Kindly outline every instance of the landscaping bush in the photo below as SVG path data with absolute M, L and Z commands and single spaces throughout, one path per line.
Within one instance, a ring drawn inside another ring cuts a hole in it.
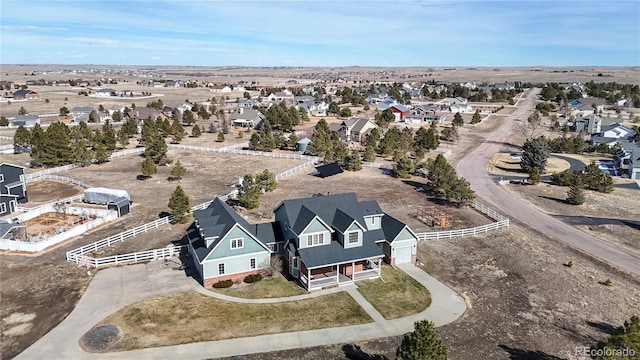
M 258 274 L 252 274 L 245 277 L 244 280 L 245 283 L 253 283 L 262 280 L 262 275 Z
M 225 280 L 223 281 L 219 281 L 213 284 L 212 287 L 215 288 L 228 288 L 232 286 L 233 284 L 232 280 Z

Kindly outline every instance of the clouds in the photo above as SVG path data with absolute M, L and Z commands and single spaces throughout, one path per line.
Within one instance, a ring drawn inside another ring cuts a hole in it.
M 165 64 L 212 65 L 408 65 L 637 65 L 640 60 L 640 45 L 638 41 L 640 9 L 635 1 L 579 2 L 515 1 L 436 1 L 247 1 L 219 2 L 195 1 L 47 1 L 31 3 L 27 12 L 20 1 L 3 1 L 1 52 L 12 57 L 3 56 L 3 62 L 51 62 L 57 58 L 38 59 L 33 48 L 48 53 L 86 54 L 86 62 L 144 64 L 158 55 Z M 59 61 L 68 64 L 70 57 L 60 57 Z

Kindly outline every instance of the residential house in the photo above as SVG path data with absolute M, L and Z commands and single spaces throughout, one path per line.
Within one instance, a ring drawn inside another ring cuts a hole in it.
M 619 124 L 614 124 L 607 126 L 603 126 L 600 133 L 596 135 L 592 135 L 590 143 L 595 144 L 606 144 L 610 147 L 614 146 L 621 141 L 630 139 L 634 137 L 635 131 L 623 125 Z
M 126 113 L 124 117 L 126 122 L 127 119 L 133 119 L 140 123 L 149 118 L 155 121 L 158 117 L 165 118 L 169 118 L 161 111 L 153 108 L 141 107 L 137 107 L 134 109 L 130 109 L 130 111 Z
M 299 96 L 294 98 L 295 108 L 299 111 L 301 107 L 305 109 L 309 115 L 314 116 L 326 116 L 329 106 L 326 102 L 322 101 L 316 101 L 313 96 Z
M 636 146 L 632 150 L 631 156 L 629 160 L 628 171 L 630 178 L 635 180 L 639 187 L 640 185 L 640 146 L 639 142 L 636 142 Z
M 614 163 L 617 169 L 621 170 L 621 172 L 626 172 L 629 168 L 631 161 L 632 154 L 635 148 L 640 147 L 640 141 L 619 141 L 620 149 L 618 149 L 614 155 Z
M 577 110 L 582 111 L 587 111 L 590 107 L 592 112 L 602 112 L 606 103 L 604 99 L 589 97 L 586 98 L 576 99 L 568 103 L 569 108 L 573 116 L 573 111 Z
M 294 95 L 293 94 L 290 90 L 286 89 L 282 90 L 284 91 L 272 93 L 275 95 L 275 100 L 279 102 L 286 100 L 292 100 L 294 99 Z
M 162 82 L 158 81 L 151 81 L 153 82 L 149 82 L 149 86 L 155 88 L 160 88 L 164 87 L 164 84 Z
M 453 104 L 449 106 L 449 111 L 453 113 L 470 113 L 474 110 L 470 104 Z
M 580 132 L 581 131 L 587 134 L 593 134 L 601 132 L 602 124 L 603 119 L 595 114 L 591 113 L 591 114 L 575 120 L 574 127 L 574 131 Z
M 374 121 L 366 117 L 360 117 L 356 118 L 352 118 L 344 120 L 339 123 L 330 123 L 329 126 L 331 130 L 337 133 L 340 140 L 349 143 L 351 142 L 362 143 L 366 140 L 366 137 L 373 129 L 378 128 Z
M 457 97 L 453 98 L 446 98 L 440 102 L 442 103 L 449 106 L 454 105 L 464 105 L 468 104 L 468 100 L 465 98 L 460 97 Z
M 396 104 L 389 107 L 390 111 L 391 110 L 395 117 L 395 121 L 398 122 L 404 121 L 404 117 L 410 114 L 410 109 L 408 106 Z
M 40 119 L 38 115 L 36 114 L 28 114 L 24 115 L 17 115 L 11 123 L 12 126 L 23 126 L 28 127 L 36 125 L 36 124 L 40 124 Z
M 6 163 L 0 163 L 0 216 L 6 215 L 16 211 L 17 204 L 21 203 L 25 203 L 28 201 L 26 181 L 24 179 L 24 167 L 19 166 Z
M 73 118 L 73 122 L 78 123 L 82 122 L 83 121 L 86 123 L 90 122 L 89 121 L 90 114 L 94 109 L 94 108 L 90 106 L 84 106 L 80 107 L 75 107 L 70 110 L 70 114 Z
M 246 99 L 242 98 L 244 99 L 240 99 L 235 103 L 235 107 L 240 108 L 253 108 L 255 105 L 256 107 L 260 105 L 260 102 L 256 99 Z
M 232 88 L 228 86 L 219 85 L 215 85 L 210 87 L 212 92 L 228 93 L 232 91 Z
M 95 95 L 99 97 L 106 97 L 117 96 L 117 94 L 116 90 L 109 88 L 101 88 L 103 89 L 96 90 Z
M 285 200 L 274 210 L 276 223 L 280 225 L 283 238 L 285 242 L 281 253 L 286 257 L 289 274 L 296 279 L 308 290 L 312 290 L 379 277 L 382 258 L 392 264 L 415 262 L 417 236 L 403 223 L 384 213 L 376 201 L 358 202 L 355 193 L 340 194 L 298 199 Z
M 168 80 L 165 82 L 165 86 L 168 87 L 175 87 L 173 88 L 183 87 L 184 82 L 177 80 Z
M 506 82 L 504 83 L 495 83 L 493 86 L 494 89 L 501 90 L 514 90 L 515 88 L 515 83 L 512 83 Z
M 405 122 L 410 123 L 418 124 L 435 122 L 437 124 L 443 124 L 445 117 L 437 106 L 432 106 L 423 105 L 414 107 L 409 115 L 405 116 Z
M 13 93 L 13 99 L 16 100 L 40 100 L 40 94 L 35 91 L 27 89 L 21 89 L 23 90 L 18 90 Z
M 264 115 L 258 110 L 240 107 L 233 112 L 230 117 L 231 122 L 235 126 L 239 126 L 247 128 L 255 128 L 260 127 L 265 119 Z
M 280 228 L 270 223 L 251 225 L 220 199 L 216 198 L 206 209 L 193 211 L 194 221 L 186 231 L 188 240 L 188 250 L 193 259 L 195 267 L 205 287 L 209 287 L 218 281 L 229 280 L 240 280 L 250 274 L 263 273 L 270 265 L 271 252 L 275 250 L 276 239 L 282 238 L 278 232 Z
M 217 197 L 206 209 L 194 211 L 194 222 L 187 230 L 188 250 L 204 286 L 208 287 L 221 280 L 239 280 L 251 274 L 264 272 L 269 266 L 271 256 L 284 256 L 286 260 L 286 271 L 308 291 L 380 277 L 382 260 L 391 264 L 416 263 L 417 236 L 407 225 L 383 212 L 376 201 L 358 202 L 355 193 L 348 193 L 286 200 L 275 207 L 275 221 L 270 223 L 250 224 Z

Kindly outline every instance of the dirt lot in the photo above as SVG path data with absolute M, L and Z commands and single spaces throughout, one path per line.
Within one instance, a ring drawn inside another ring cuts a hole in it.
M 27 190 L 29 199 L 29 203 L 48 202 L 63 198 L 74 196 L 82 193 L 84 189 L 78 186 L 69 183 L 49 180 L 45 180 L 27 184 Z
M 487 167 L 487 172 L 498 175 L 515 176 L 529 176 L 520 168 L 520 158 L 513 158 L 507 153 L 498 153 L 493 156 Z M 548 158 L 545 174 L 559 173 L 570 168 L 570 163 L 564 160 L 552 156 Z

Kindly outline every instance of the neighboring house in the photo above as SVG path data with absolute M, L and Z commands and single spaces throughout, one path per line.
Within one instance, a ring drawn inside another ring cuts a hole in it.
M 588 97 L 587 98 L 575 99 L 568 103 L 569 107 L 571 111 L 578 110 L 586 111 L 589 107 L 593 111 L 599 112 L 603 111 L 606 103 L 604 99 Z
M 256 128 L 260 126 L 265 119 L 264 115 L 260 111 L 253 109 L 249 109 L 241 107 L 233 112 L 230 116 L 231 121 L 234 126 L 238 126 L 246 128 Z
M 313 96 L 299 96 L 294 98 L 295 106 L 296 109 L 304 108 L 310 116 L 326 116 L 329 106 L 326 102 L 322 101 L 316 101 Z
M 26 183 L 24 179 L 24 167 L 5 163 L 0 163 L 0 216 L 6 215 L 16 211 L 17 203 L 26 203 L 28 200 Z
M 253 108 L 255 105 L 256 107 L 260 105 L 260 102 L 256 99 L 239 99 L 234 105 L 238 108 Z
M 411 110 L 411 113 L 405 117 L 405 122 L 417 124 L 426 123 L 430 123 L 434 122 L 437 124 L 443 124 L 445 117 L 440 111 L 439 107 L 435 106 L 429 106 L 423 105 L 421 106 L 417 106 Z
M 506 82 L 504 83 L 495 83 L 493 86 L 494 89 L 501 90 L 514 90 L 515 88 L 515 83 L 512 83 Z
M 155 88 L 160 88 L 164 87 L 164 84 L 161 82 L 157 81 L 153 81 L 149 83 L 149 86 Z
M 34 114 L 29 114 L 25 115 L 17 115 L 11 123 L 12 126 L 23 126 L 27 127 L 37 125 L 35 124 L 40 124 L 40 120 L 38 115 Z
M 165 82 L 165 86 L 168 87 L 173 87 L 178 88 L 176 87 L 181 87 L 183 86 L 183 82 L 181 81 L 168 80 Z
M 32 90 L 26 89 L 22 90 L 18 90 L 13 93 L 13 99 L 16 100 L 40 100 L 40 94 Z
M 217 197 L 207 209 L 194 211 L 194 223 L 187 229 L 188 249 L 205 288 L 221 280 L 239 280 L 250 274 L 264 272 L 270 265 L 271 256 L 284 256 L 286 260 L 286 271 L 306 289 L 310 291 L 361 280 L 379 278 L 383 259 L 391 264 L 416 263 L 417 236 L 407 225 L 384 213 L 376 201 L 358 202 L 355 193 L 341 194 L 286 200 L 275 208 L 275 221 L 270 223 L 250 224 Z
M 449 111 L 453 113 L 471 113 L 473 110 L 472 106 L 468 104 L 453 104 L 449 106 Z
M 294 98 L 293 94 L 290 90 L 286 89 L 283 91 L 274 93 L 276 102 L 277 101 L 280 102 L 284 100 L 289 100 L 287 99 L 293 100 Z
M 330 123 L 329 125 L 330 129 L 338 134 L 339 139 L 348 143 L 351 142 L 363 143 L 365 141 L 366 137 L 373 129 L 379 127 L 372 120 L 366 117 L 360 117 L 356 118 L 352 118 L 344 120 L 339 123 Z
M 614 162 L 617 168 L 622 172 L 626 172 L 628 171 L 634 149 L 640 147 L 640 141 L 620 141 L 620 149 L 618 149 L 614 155 Z
M 211 91 L 213 92 L 228 93 L 232 91 L 231 87 L 227 86 L 217 85 L 213 85 L 215 86 L 211 86 Z
M 629 160 L 628 171 L 630 178 L 635 180 L 639 187 L 640 185 L 640 142 L 636 142 L 636 146 L 632 150 L 631 155 Z
M 117 96 L 117 94 L 116 90 L 109 88 L 104 88 L 102 89 L 96 90 L 95 95 L 99 97 L 106 97 Z
M 89 123 L 89 118 L 90 114 L 94 109 L 93 107 L 89 106 L 84 106 L 80 107 L 75 107 L 70 110 L 70 113 L 73 118 L 74 123 L 79 123 L 83 121 L 86 123 Z
M 593 134 L 601 132 L 602 124 L 602 118 L 592 113 L 579 119 L 576 119 L 574 129 L 578 132 L 582 131 L 587 134 Z
M 613 124 L 611 125 L 602 127 L 602 131 L 596 135 L 592 135 L 591 140 L 591 144 L 606 144 L 610 147 L 614 146 L 618 143 L 622 141 L 631 139 L 635 135 L 635 131 L 623 125 L 619 124 Z
M 188 250 L 192 257 L 195 266 L 205 287 L 209 287 L 218 281 L 229 280 L 241 280 L 248 275 L 264 272 L 270 265 L 270 259 L 273 247 L 269 248 L 270 244 L 275 244 L 278 228 L 269 223 L 254 225 L 250 224 L 219 198 L 215 198 L 211 204 L 206 209 L 193 211 L 194 222 L 186 231 L 189 243 Z
M 282 253 L 288 259 L 287 264 L 289 274 L 300 282 L 307 290 L 311 290 L 380 277 L 381 262 L 383 258 L 391 264 L 408 263 L 415 262 L 417 236 L 403 223 L 384 213 L 376 201 L 358 202 L 355 193 L 348 193 L 299 199 L 285 200 L 274 210 L 276 222 L 280 225 L 283 238 L 286 242 Z
M 136 109 L 132 109 L 127 113 L 125 115 L 125 119 L 134 119 L 140 123 L 149 118 L 155 121 L 158 117 L 167 118 L 162 111 L 153 108 L 139 107 L 134 108 Z
M 391 110 L 395 117 L 395 121 L 398 122 L 404 121 L 404 117 L 410 114 L 410 108 L 406 106 L 396 104 L 389 107 L 390 111 Z
M 442 102 L 442 103 L 449 106 L 454 105 L 464 105 L 468 104 L 468 100 L 464 98 L 460 97 L 457 97 L 453 98 L 446 98 L 440 102 Z

